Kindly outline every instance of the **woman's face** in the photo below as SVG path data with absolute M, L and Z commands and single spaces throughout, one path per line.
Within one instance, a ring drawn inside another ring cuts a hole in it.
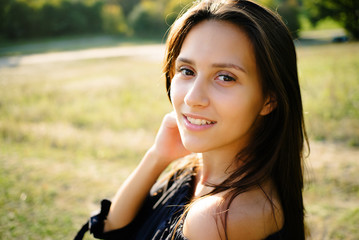
M 193 27 L 185 38 L 179 55 L 175 63 L 175 71 L 171 86 L 171 100 L 177 116 L 178 125 L 183 144 L 189 150 L 193 152 L 232 151 L 234 155 L 248 142 L 251 128 L 258 117 L 268 113 L 268 107 L 262 94 L 254 53 L 251 44 L 244 31 L 231 23 L 216 21 L 204 21 Z

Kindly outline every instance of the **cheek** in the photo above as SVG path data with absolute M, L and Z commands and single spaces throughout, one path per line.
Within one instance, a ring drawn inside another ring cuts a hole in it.
M 224 103 L 221 108 L 216 108 L 220 111 L 222 111 L 223 115 L 229 116 L 226 118 L 231 121 L 236 122 L 240 121 L 240 124 L 249 125 L 257 118 L 261 109 L 261 103 L 260 99 L 256 94 L 254 95 L 249 91 L 247 92 L 245 91 L 234 94 L 235 97 L 230 98 L 231 95 L 229 94 L 225 97 L 222 98 L 222 103 Z
M 185 90 L 184 90 L 182 85 L 174 78 L 173 78 L 170 89 L 171 99 L 172 104 L 175 109 L 182 103 L 185 95 Z

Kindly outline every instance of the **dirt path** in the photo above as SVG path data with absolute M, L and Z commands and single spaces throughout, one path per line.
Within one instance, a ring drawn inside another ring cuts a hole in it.
M 132 57 L 134 56 L 156 61 L 162 61 L 164 54 L 165 46 L 161 44 L 157 44 L 153 45 L 131 46 L 118 47 L 102 48 L 96 48 L 84 50 L 72 51 L 68 51 L 52 53 L 32 54 L 28 55 L 5 57 L 0 57 L 0 67 L 13 67 L 21 65 L 25 65 L 38 64 L 59 62 L 74 61 L 92 59 L 96 59 L 118 57 Z

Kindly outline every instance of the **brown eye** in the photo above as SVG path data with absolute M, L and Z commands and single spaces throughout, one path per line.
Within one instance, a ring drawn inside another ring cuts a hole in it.
M 194 74 L 195 73 L 191 70 L 187 68 L 181 68 L 180 71 L 182 75 L 187 76 L 193 76 Z
M 225 82 L 236 81 L 236 79 L 228 75 L 220 75 L 219 74 L 218 79 Z

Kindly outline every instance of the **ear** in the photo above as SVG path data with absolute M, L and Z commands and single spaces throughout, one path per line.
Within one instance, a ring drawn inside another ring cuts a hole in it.
M 273 111 L 277 106 L 277 101 L 275 96 L 273 95 L 275 94 L 270 94 L 266 97 L 265 102 L 260 113 L 261 116 L 263 116 L 267 115 Z

